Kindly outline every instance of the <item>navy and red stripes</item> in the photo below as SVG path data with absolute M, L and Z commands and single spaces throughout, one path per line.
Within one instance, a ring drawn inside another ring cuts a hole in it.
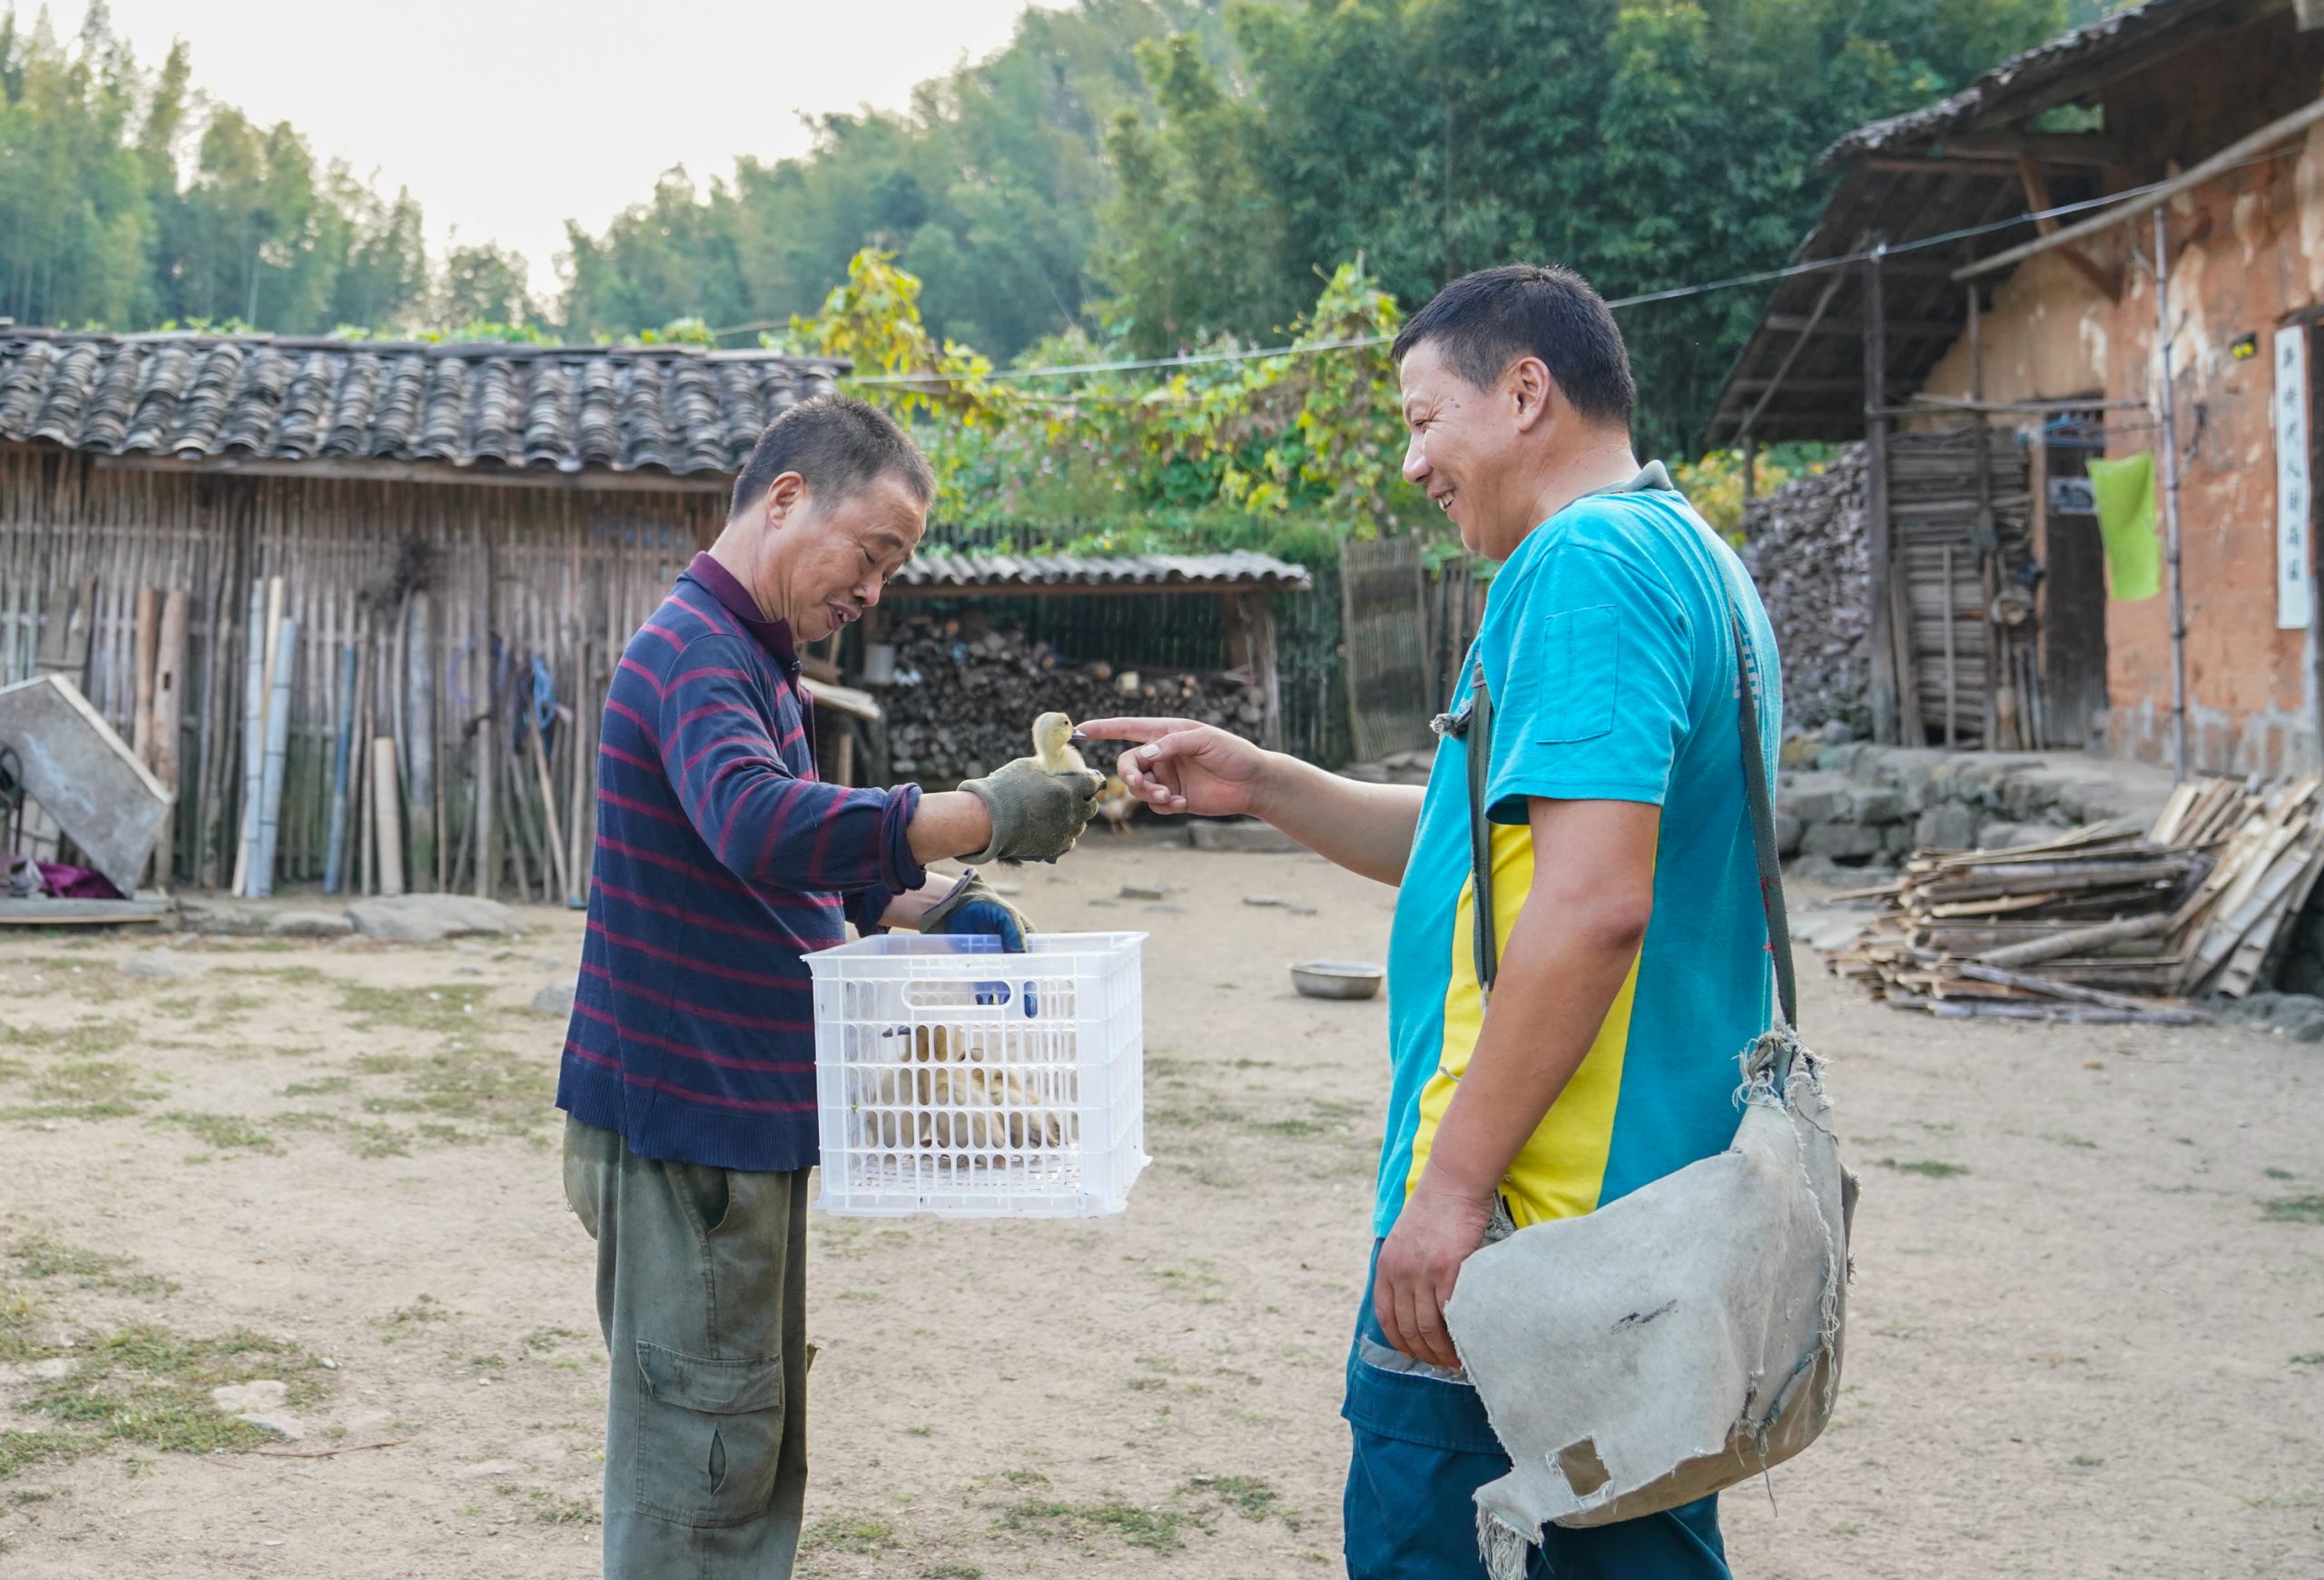
M 812 758 L 812 718 L 786 626 L 760 619 L 746 593 L 716 561 L 699 555 L 621 657 L 606 706 L 598 761 L 597 845 L 584 955 L 559 1083 L 558 1103 L 586 1122 L 618 1131 L 639 1155 L 759 1171 L 803 1168 L 816 1160 L 812 986 L 803 954 L 844 941 L 847 921 L 872 927 L 892 896 L 925 882 L 905 837 L 918 788 L 856 790 L 820 783 Z

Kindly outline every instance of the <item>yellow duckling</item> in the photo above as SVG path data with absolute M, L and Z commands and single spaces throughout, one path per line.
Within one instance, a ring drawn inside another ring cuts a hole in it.
M 1061 712 L 1048 712 L 1038 716 L 1030 728 L 1035 757 L 1042 768 L 1051 773 L 1087 772 L 1087 764 L 1072 745 L 1075 727 L 1072 718 Z

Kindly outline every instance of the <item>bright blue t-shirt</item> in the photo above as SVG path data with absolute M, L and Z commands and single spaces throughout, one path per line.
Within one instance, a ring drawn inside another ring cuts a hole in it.
M 1769 1023 L 1773 983 L 1745 794 L 1730 607 L 1739 608 L 1758 688 L 1760 732 L 1770 777 L 1779 733 L 1779 676 L 1772 632 L 1748 573 L 1653 463 L 1626 488 L 1583 496 L 1531 532 L 1498 574 L 1450 710 L 1466 708 L 1480 662 L 1494 703 L 1490 776 L 1496 937 L 1505 939 L 1532 885 L 1530 798 L 1622 800 L 1661 806 L 1651 915 L 1639 957 L 1582 1063 L 1504 1179 L 1502 1192 L 1519 1225 L 1583 1213 L 1730 1145 L 1738 1121 L 1738 1056 Z M 1483 1022 L 1472 949 L 1473 900 L 1465 746 L 1449 736 L 1439 744 L 1393 920 L 1388 980 L 1393 1079 L 1374 1230 L 1387 1234 L 1419 1173 Z

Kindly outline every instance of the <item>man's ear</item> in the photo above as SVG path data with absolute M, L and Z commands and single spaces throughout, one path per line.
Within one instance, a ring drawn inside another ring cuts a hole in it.
M 764 500 L 765 520 L 771 529 L 780 529 L 803 505 L 808 492 L 804 479 L 796 472 L 785 472 L 778 475 L 769 487 Z
M 1538 357 L 1523 356 L 1512 363 L 1503 380 L 1504 394 L 1512 402 L 1517 429 L 1521 432 L 1530 432 L 1551 415 L 1551 403 L 1561 395 L 1546 364 Z

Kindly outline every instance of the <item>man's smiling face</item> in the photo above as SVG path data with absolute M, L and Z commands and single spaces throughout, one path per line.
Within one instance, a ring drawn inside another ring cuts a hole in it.
M 762 537 L 762 562 L 753 581 L 753 595 L 768 616 L 788 620 L 796 641 L 818 642 L 854 620 L 879 600 L 885 584 L 909 558 L 924 531 L 927 509 L 900 477 L 887 474 L 824 508 L 793 472 L 776 479 L 764 503 L 773 528 Z
M 1410 437 L 1402 471 L 1405 479 L 1423 489 L 1459 529 L 1463 545 L 1473 552 L 1503 558 L 1509 547 L 1496 547 L 1507 532 L 1505 490 L 1508 449 L 1516 434 L 1507 400 L 1472 384 L 1449 364 L 1433 341 L 1424 341 L 1407 351 L 1400 369 L 1403 416 Z M 1520 522 L 1518 534 L 1531 523 Z

